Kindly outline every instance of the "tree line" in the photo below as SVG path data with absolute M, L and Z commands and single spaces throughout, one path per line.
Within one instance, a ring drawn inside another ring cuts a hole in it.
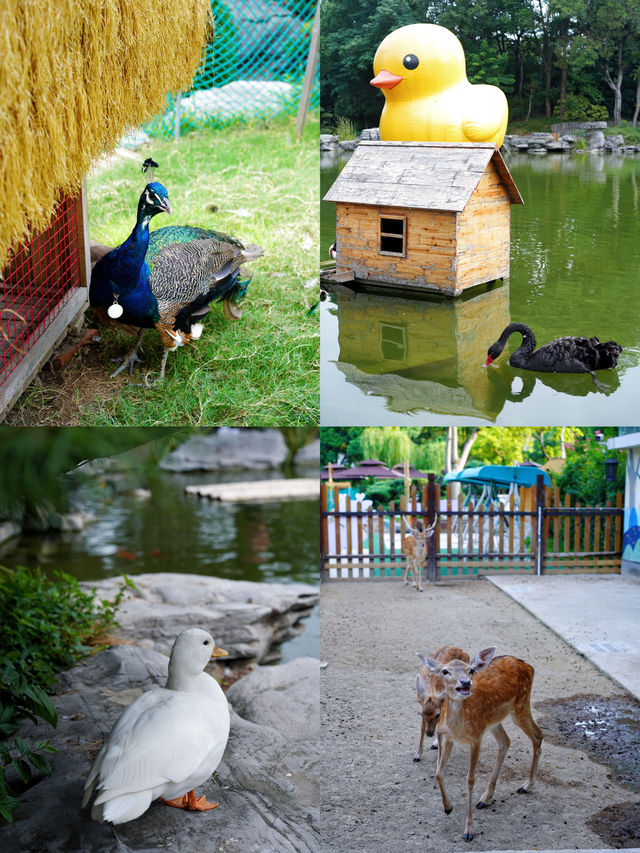
M 321 432 L 321 464 L 340 463 L 350 467 L 368 458 L 375 458 L 390 466 L 406 461 L 423 473 L 433 472 L 437 475 L 488 464 L 511 465 L 528 461 L 543 465 L 554 460 L 563 460 L 562 465 L 552 464 L 550 472 L 554 484 L 559 486 L 562 495 L 568 493 L 585 505 L 603 504 L 625 488 L 625 452 L 607 450 L 606 439 L 618 434 L 617 427 L 450 427 L 322 427 Z M 605 478 L 605 460 L 612 457 L 618 460 L 616 480 L 609 483 Z M 385 488 L 396 497 L 392 487 L 397 484 L 396 493 L 400 494 L 404 488 L 403 481 L 386 481 Z
M 366 0 L 323 0 L 321 11 L 321 104 L 324 128 L 332 125 L 339 116 L 351 120 L 357 127 L 377 126 L 384 96 L 369 85 L 375 51 L 386 34 L 405 25 L 422 22 L 439 24 L 456 33 L 465 50 L 468 80 L 498 85 L 508 97 L 511 120 L 522 121 L 542 117 L 559 121 L 607 120 L 618 126 L 624 116 L 636 127 L 640 110 L 640 4 L 635 0 L 380 0 L 375 6 Z

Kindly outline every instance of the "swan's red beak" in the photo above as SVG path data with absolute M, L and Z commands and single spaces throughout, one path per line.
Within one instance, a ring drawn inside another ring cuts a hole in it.
M 493 361 L 493 359 L 491 355 L 488 355 L 485 364 L 485 366 L 489 366 Z

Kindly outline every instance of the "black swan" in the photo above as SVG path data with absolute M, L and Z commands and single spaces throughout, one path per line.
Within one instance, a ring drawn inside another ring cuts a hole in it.
M 536 338 L 529 326 L 519 323 L 511 323 L 505 328 L 500 337 L 488 350 L 486 365 L 490 365 L 502 352 L 511 333 L 520 332 L 523 338 L 521 345 L 510 355 L 509 364 L 515 367 L 545 372 L 588 373 L 596 380 L 595 370 L 616 367 L 618 358 L 623 348 L 613 340 L 602 344 L 596 336 L 589 339 L 580 337 L 564 337 L 553 340 L 536 350 Z

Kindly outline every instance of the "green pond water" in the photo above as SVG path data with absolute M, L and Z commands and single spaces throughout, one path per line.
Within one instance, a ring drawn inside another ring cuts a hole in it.
M 626 425 L 640 421 L 640 322 L 637 299 L 640 288 L 640 158 L 606 154 L 550 154 L 543 156 L 520 154 L 508 156 L 506 161 L 525 202 L 511 207 L 511 275 L 508 281 L 474 289 L 458 300 L 401 297 L 349 291 L 333 293 L 322 304 L 321 423 L 325 425 L 481 424 L 520 425 L 572 424 Z M 540 344 L 568 334 L 616 341 L 624 347 L 616 369 L 598 372 L 599 388 L 589 375 L 537 373 L 510 367 L 507 358 L 521 339 L 515 334 L 500 360 L 489 368 L 484 365 L 488 348 L 511 321 L 531 326 Z M 335 235 L 335 204 L 321 203 L 321 258 L 326 259 Z M 325 163 L 320 175 L 323 196 L 347 160 Z
M 45 571 L 60 569 L 84 582 L 124 574 L 132 576 L 147 572 L 170 572 L 200 574 L 239 580 L 288 583 L 293 582 L 318 583 L 319 526 L 317 500 L 297 500 L 244 504 L 220 503 L 185 495 L 184 486 L 193 484 L 281 478 L 282 473 L 254 472 L 176 474 L 157 471 L 140 482 L 129 474 L 97 475 L 76 487 L 73 497 L 74 506 L 96 519 L 79 532 L 33 533 L 12 539 L 0 546 L 0 560 L 6 565 L 41 566 Z M 306 621 L 304 631 L 283 646 L 283 660 L 302 655 L 319 656 L 319 616 L 317 608 Z M 152 495 L 144 498 L 136 497 L 133 487 L 141 485 L 149 489 Z M 314 476 L 308 471 L 301 471 L 297 476 Z

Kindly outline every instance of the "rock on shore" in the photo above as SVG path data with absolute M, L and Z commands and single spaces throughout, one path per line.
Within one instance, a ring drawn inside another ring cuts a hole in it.
M 252 429 L 220 428 L 217 432 L 193 435 L 187 441 L 161 460 L 160 467 L 166 470 L 176 472 L 230 470 L 264 470 L 281 468 L 287 457 L 287 449 L 285 441 L 280 431 L 273 429 L 260 430 Z M 305 465 L 314 465 L 319 469 L 319 440 L 302 448 L 296 455 L 296 464 Z
M 139 593 L 130 594 L 119 612 L 121 644 L 115 645 L 79 663 L 61 675 L 54 701 L 60 719 L 55 730 L 44 724 L 27 724 L 20 733 L 26 740 L 49 739 L 61 752 L 51 757 L 53 775 L 40 778 L 24 793 L 13 823 L 0 829 L 0 848 L 4 851 L 36 851 L 45 853 L 167 853 L 227 853 L 315 853 L 319 848 L 318 824 L 319 706 L 319 660 L 301 657 L 281 666 L 258 667 L 228 689 L 232 733 L 219 771 L 197 793 L 220 803 L 219 808 L 203 813 L 184 812 L 155 803 L 137 820 L 115 827 L 97 823 L 79 809 L 86 775 L 104 739 L 123 710 L 145 690 L 164 684 L 167 676 L 168 653 L 176 635 L 184 628 L 198 626 L 212 631 L 216 641 L 238 659 L 268 660 L 273 657 L 276 642 L 295 632 L 297 623 L 317 601 L 317 589 L 305 584 L 255 584 L 200 576 L 163 574 L 136 576 Z M 117 579 L 95 583 L 101 597 L 110 597 L 117 589 Z
M 302 619 L 309 614 L 319 599 L 318 588 L 307 584 L 258 583 L 230 580 L 210 576 L 173 573 L 135 575 L 133 579 L 137 590 L 127 590 L 125 599 L 118 612 L 119 634 L 126 640 L 132 640 L 168 655 L 175 637 L 186 628 L 197 626 L 211 632 L 216 642 L 230 653 L 224 663 L 231 664 L 235 661 L 269 663 L 279 657 L 278 644 L 293 637 L 303 629 Z M 114 597 L 120 584 L 119 577 L 81 585 L 85 588 L 95 588 L 100 599 Z

